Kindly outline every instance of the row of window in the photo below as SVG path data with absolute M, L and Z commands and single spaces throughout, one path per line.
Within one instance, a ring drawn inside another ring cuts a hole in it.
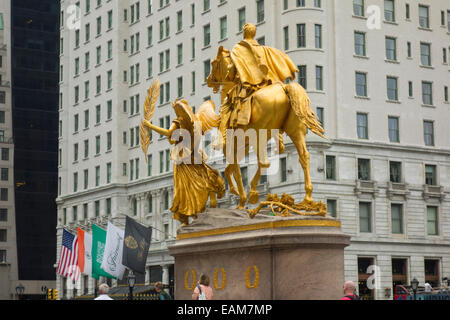
M 423 4 L 418 4 L 418 17 L 419 27 L 425 29 L 430 29 L 431 22 L 430 21 L 430 6 Z M 393 0 L 384 0 L 384 21 L 389 22 L 396 23 L 396 2 Z M 353 15 L 361 17 L 365 17 L 365 0 L 353 0 Z M 445 11 L 441 11 L 440 16 L 440 22 L 441 26 L 445 26 L 447 24 L 449 33 L 450 31 L 450 10 L 447 10 L 447 14 Z M 405 3 L 405 19 L 410 20 L 411 18 L 411 7 L 409 3 Z M 447 15 L 447 21 L 445 20 Z
M 106 163 L 106 184 L 110 184 L 111 183 L 112 173 L 112 163 L 110 163 L 112 162 Z M 83 190 L 87 190 L 89 187 L 89 169 L 85 169 L 83 172 Z M 75 193 L 79 191 L 79 177 L 78 172 L 74 172 L 73 175 L 73 192 Z M 95 169 L 95 187 L 99 187 L 100 185 L 101 174 L 100 171 L 100 166 L 96 166 Z M 61 195 L 61 178 L 59 178 L 59 187 L 58 194 Z
M 357 163 L 357 175 L 359 180 L 370 181 L 372 179 L 371 159 L 358 158 Z M 389 169 L 388 167 L 389 181 L 396 183 L 403 183 L 404 179 L 402 167 L 402 163 L 397 161 L 389 161 Z M 424 184 L 432 186 L 436 186 L 438 183 L 437 166 L 430 164 L 424 164 L 424 175 L 425 179 Z M 336 156 L 330 155 L 326 155 L 326 161 L 325 176 L 327 180 L 337 180 Z
M 89 99 L 90 91 L 90 82 L 85 80 L 84 85 L 84 101 L 86 101 Z M 74 105 L 77 105 L 80 101 L 80 89 L 79 85 L 78 85 L 74 87 Z M 108 70 L 110 71 L 107 71 L 107 91 L 113 90 L 112 89 L 112 81 L 113 77 L 112 70 Z M 101 75 L 97 75 L 99 76 L 96 76 L 96 95 L 100 95 L 101 94 L 102 86 Z M 61 68 L 63 67 L 62 65 Z
M 373 233 L 373 226 L 375 219 L 373 213 L 372 202 L 364 202 L 362 200 L 359 204 L 359 233 Z M 390 211 L 391 215 L 391 234 L 405 234 L 406 224 L 404 205 L 399 203 L 391 203 Z M 426 206 L 426 234 L 430 236 L 439 236 L 439 207 L 435 206 Z
M 106 200 L 105 198 L 105 212 L 108 216 L 112 213 L 112 205 L 111 198 L 107 198 Z M 99 217 L 100 215 L 100 200 L 96 200 L 95 202 L 94 200 L 94 217 Z M 70 221 L 76 222 L 80 218 L 78 215 L 78 206 L 73 206 L 72 209 L 72 220 Z M 88 203 L 84 203 L 82 206 L 82 218 L 84 219 L 88 219 Z M 66 225 L 68 221 L 67 210 L 67 208 L 64 208 L 63 211 L 62 221 L 63 225 Z
M 364 113 L 358 112 L 356 122 L 357 120 L 357 135 L 358 139 L 369 139 L 369 126 L 368 113 Z M 400 143 L 400 121 L 399 117 L 393 116 L 388 116 L 388 133 L 389 141 L 395 143 Z M 432 120 L 423 120 L 423 132 L 424 142 L 425 146 L 435 146 L 434 121 Z

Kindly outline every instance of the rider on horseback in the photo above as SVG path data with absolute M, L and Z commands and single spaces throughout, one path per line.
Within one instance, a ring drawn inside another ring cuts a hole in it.
M 220 110 L 221 120 L 219 129 L 224 142 L 227 128 L 234 128 L 238 125 L 248 125 L 251 114 L 251 98 L 253 94 L 260 89 L 276 82 L 284 82 L 288 77 L 291 80 L 295 79 L 295 74 L 298 70 L 290 58 L 284 53 L 277 49 L 265 46 L 261 46 L 254 38 L 256 34 L 256 28 L 253 24 L 249 23 L 243 26 L 243 32 L 244 40 L 240 41 L 231 51 L 231 59 L 233 64 L 229 70 L 229 78 L 234 84 L 225 96 Z M 280 153 L 282 153 L 283 145 L 280 132 L 280 137 L 276 137 L 280 142 Z

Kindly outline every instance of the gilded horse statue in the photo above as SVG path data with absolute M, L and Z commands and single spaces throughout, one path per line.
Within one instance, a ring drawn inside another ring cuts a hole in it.
M 244 125 L 235 123 L 228 125 L 227 129 L 241 129 L 245 132 L 252 130 L 256 131 L 257 138 L 251 146 L 256 153 L 258 161 L 258 169 L 250 184 L 249 203 L 255 204 L 260 199 L 256 187 L 261 176 L 261 168 L 268 168 L 270 164 L 267 159 L 267 142 L 272 138 L 270 130 L 278 130 L 287 134 L 295 145 L 304 174 L 305 190 L 305 198 L 297 207 L 307 210 L 314 210 L 317 206 L 312 197 L 313 188 L 310 176 L 310 156 L 306 146 L 306 139 L 307 129 L 324 138 L 324 130 L 321 125 L 316 114 L 311 110 L 310 101 L 304 88 L 296 82 L 292 81 L 287 84 L 281 81 L 271 82 L 256 88 L 248 97 L 249 113 L 248 124 Z M 242 86 L 242 80 L 239 76 L 232 58 L 232 52 L 220 46 L 216 57 L 212 63 L 212 69 L 206 83 L 217 93 L 221 88 L 222 103 L 227 100 L 227 95 L 237 86 Z M 225 171 L 225 176 L 229 184 L 230 192 L 240 197 L 238 209 L 245 209 L 247 197 L 243 184 L 239 163 L 249 150 L 249 146 L 245 145 L 245 152 L 236 154 L 236 148 L 227 150 L 226 146 L 230 141 L 226 140 L 223 146 L 228 165 Z M 237 184 L 237 189 L 232 180 L 232 174 Z M 265 131 L 265 137 L 260 136 L 261 131 Z M 221 118 L 225 115 L 221 111 Z M 237 106 L 230 105 L 232 109 Z M 279 140 L 279 136 L 273 137 Z

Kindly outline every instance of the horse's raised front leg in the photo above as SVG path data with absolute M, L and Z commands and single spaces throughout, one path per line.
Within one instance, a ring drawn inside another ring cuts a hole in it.
M 234 168 L 233 169 L 232 164 L 229 164 L 225 169 L 225 177 L 227 181 L 229 186 L 229 190 L 230 194 L 234 194 L 238 196 L 239 196 L 238 190 L 237 190 L 233 181 L 232 176 Z
M 232 164 L 233 170 L 233 175 L 235 180 L 237 184 L 240 200 L 240 202 L 237 208 L 241 210 L 245 210 L 245 205 L 247 201 L 247 198 L 245 190 L 243 185 L 241 171 L 239 164 Z
M 254 204 L 258 203 L 259 197 L 259 193 L 256 188 L 259 182 L 261 175 L 261 167 L 259 164 L 255 175 L 251 182 L 250 187 L 251 185 L 251 189 L 249 193 L 248 200 L 250 204 Z

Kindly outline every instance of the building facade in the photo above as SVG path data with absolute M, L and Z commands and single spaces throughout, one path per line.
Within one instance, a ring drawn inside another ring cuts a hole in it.
M 12 102 L 11 87 L 11 9 L 9 1 L 4 1 L 0 3 L 0 139 L 1 157 L 0 159 L 1 173 L 0 186 L 1 184 L 0 205 L 0 300 L 6 300 L 11 299 L 15 293 L 15 285 L 18 278 L 18 269 L 16 239 L 15 208 L 14 203 L 14 147 L 12 121 L 12 111 L 11 106 Z
M 351 245 L 345 249 L 345 278 L 360 283 L 359 293 L 369 299 L 392 299 L 394 284 L 408 284 L 415 276 L 422 284 L 427 281 L 438 287 L 442 278 L 450 275 L 450 207 L 448 195 L 450 191 L 450 131 L 447 125 L 450 115 L 448 92 L 449 55 L 450 7 L 444 3 L 427 0 L 393 1 L 386 0 L 322 1 L 318 0 L 192 1 L 158 0 L 150 1 L 62 0 L 61 4 L 60 69 L 59 152 L 57 249 L 59 249 L 63 227 L 75 232 L 78 225 L 87 229 L 94 223 L 105 226 L 107 220 L 123 228 L 126 214 L 153 228 L 153 236 L 144 283 L 160 281 L 170 285 L 173 280 L 173 259 L 166 248 L 175 238 L 179 224 L 171 219 L 170 206 L 173 193 L 172 168 L 169 158 L 170 144 L 153 132 L 148 159 L 144 159 L 139 143 L 139 126 L 146 92 L 152 81 L 158 78 L 163 85 L 152 123 L 168 128 L 175 115 L 170 102 L 183 97 L 194 107 L 211 98 L 219 109 L 220 100 L 205 83 L 219 45 L 229 49 L 242 38 L 242 27 L 247 21 L 257 25 L 257 42 L 284 50 L 299 68 L 297 79 L 307 90 L 314 108 L 325 128 L 328 141 L 308 135 L 314 198 L 326 202 L 330 214 L 342 221 L 343 231 L 351 235 Z M 258 187 L 262 194 L 288 192 L 300 201 L 304 195 L 303 175 L 294 147 L 286 137 L 286 153 L 272 158 L 272 167 L 278 167 L 265 176 Z M 68 296 L 92 293 L 95 285 L 92 279 L 84 278 L 75 294 L 70 284 L 58 276 L 57 287 Z M 245 185 L 257 169 L 251 155 L 242 166 Z M 218 204 L 223 208 L 237 205 L 235 197 L 227 194 Z M 210 163 L 222 173 L 225 166 L 218 155 L 212 155 Z

